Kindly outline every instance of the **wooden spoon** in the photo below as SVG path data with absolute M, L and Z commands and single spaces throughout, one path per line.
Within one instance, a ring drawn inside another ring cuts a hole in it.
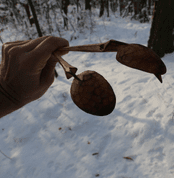
M 109 42 L 103 43 L 77 46 L 66 47 L 59 49 L 65 51 L 70 51 L 89 52 L 117 52 L 116 58 L 118 62 L 129 67 L 140 70 L 150 73 L 153 73 L 158 79 L 162 84 L 162 80 L 161 75 L 165 74 L 167 70 L 165 65 L 158 55 L 152 50 L 149 48 L 139 44 L 129 44 L 118 41 L 112 40 L 107 41 Z
M 78 80 L 81 81 L 75 74 L 77 70 L 77 68 L 73 66 L 72 66 L 68 63 L 60 56 L 55 52 L 53 52 L 53 54 L 57 59 L 60 64 L 63 68 L 67 79 L 69 79 L 73 76 L 74 77 Z

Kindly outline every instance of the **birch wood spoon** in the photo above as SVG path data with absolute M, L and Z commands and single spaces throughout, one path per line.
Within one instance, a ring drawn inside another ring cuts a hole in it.
M 94 115 L 100 116 L 104 116 L 109 114 L 114 110 L 116 103 L 116 97 L 113 90 L 111 86 L 103 76 L 94 71 L 85 71 L 80 74 L 77 77 L 75 74 L 77 70 L 77 68 L 72 66 L 65 61 L 62 57 L 56 54 L 56 52 L 53 52 L 53 54 L 57 59 L 63 68 L 67 79 L 72 78 L 70 77 L 74 76 L 74 79 L 71 85 L 70 94 L 71 92 L 71 97 L 74 103 L 82 110 L 87 113 Z
M 89 52 L 117 52 L 116 58 L 118 62 L 129 67 L 140 70 L 145 72 L 152 73 L 156 76 L 161 83 L 162 83 L 162 79 L 161 75 L 165 74 L 167 70 L 165 65 L 158 55 L 151 49 L 142 45 L 138 44 L 129 44 L 114 40 L 109 40 L 108 42 L 104 43 L 77 46 L 66 47 L 59 49 L 65 51 L 70 51 Z
M 54 51 L 53 54 L 57 59 L 60 64 L 63 68 L 67 79 L 70 79 L 72 76 L 78 80 L 82 81 L 75 75 L 75 74 L 77 70 L 77 68 L 73 66 L 72 66 L 64 60 L 61 56 L 57 55 L 56 51 L 55 53 Z

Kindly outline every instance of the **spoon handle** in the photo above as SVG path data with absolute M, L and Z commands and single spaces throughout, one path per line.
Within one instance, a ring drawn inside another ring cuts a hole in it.
M 72 51 L 87 52 L 117 52 L 119 47 L 123 45 L 129 45 L 126 43 L 114 40 L 110 40 L 104 43 L 93 44 L 85 45 L 73 46 L 60 48 L 59 50 L 62 51 L 60 50 L 65 51 Z
M 77 68 L 73 66 L 72 66 L 68 63 L 60 56 L 55 53 L 57 52 L 53 52 L 53 54 L 57 59 L 60 64 L 63 68 L 67 79 L 70 79 L 73 75 L 76 79 L 77 76 L 75 74 L 77 70 Z

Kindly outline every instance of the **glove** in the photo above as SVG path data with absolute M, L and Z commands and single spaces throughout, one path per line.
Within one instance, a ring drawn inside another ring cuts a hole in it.
M 57 49 L 64 47 L 69 46 L 68 41 L 62 38 L 55 37 L 51 36 L 44 36 L 34 40 L 22 41 L 10 42 L 3 44 L 2 49 L 2 59 L 0 69 L 0 91 L 10 102 L 11 107 L 19 108 L 39 98 L 44 94 L 54 81 L 54 72 L 57 61 L 57 59 L 51 54 L 55 51 L 60 56 L 67 54 L 69 52 L 62 51 L 62 52 Z

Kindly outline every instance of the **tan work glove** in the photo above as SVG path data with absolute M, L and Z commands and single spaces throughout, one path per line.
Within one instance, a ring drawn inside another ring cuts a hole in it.
M 68 53 L 59 51 L 58 50 L 59 48 L 69 46 L 68 41 L 62 38 L 55 37 L 51 36 L 44 36 L 46 37 L 41 37 L 34 40 L 22 41 L 10 42 L 3 44 L 2 49 L 2 60 L 0 70 L 0 92 L 5 96 L 11 101 L 10 105 L 15 108 L 19 108 L 30 102 L 35 100 L 39 98 L 44 94 L 54 81 L 54 72 L 57 60 L 52 54 L 56 50 L 57 50 L 60 56 Z

